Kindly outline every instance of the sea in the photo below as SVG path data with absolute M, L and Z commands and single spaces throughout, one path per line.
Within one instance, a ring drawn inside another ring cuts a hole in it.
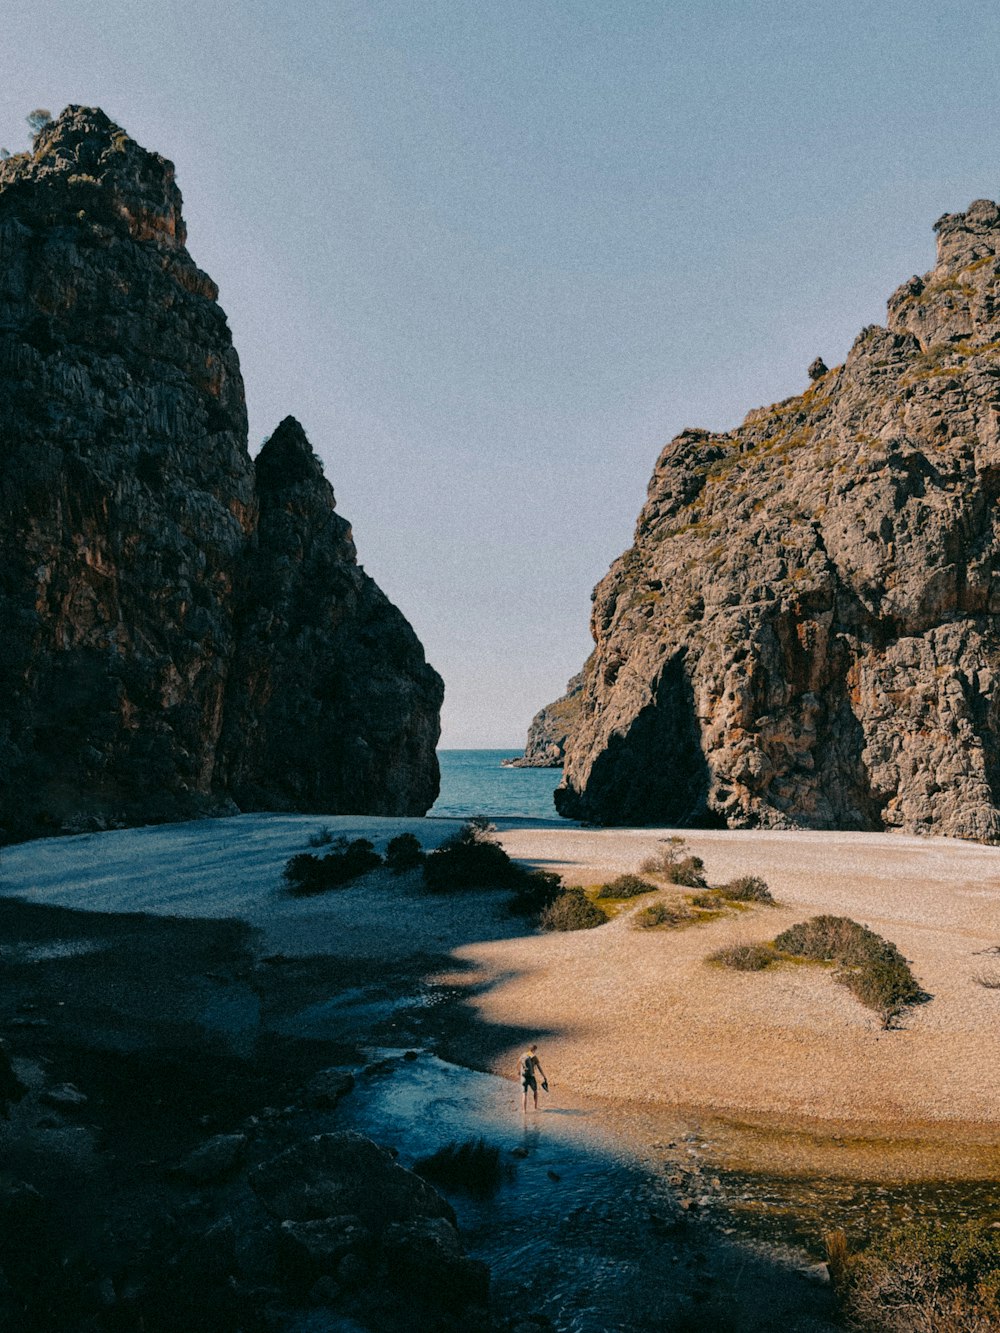
M 439 798 L 429 812 L 430 816 L 466 819 L 477 815 L 497 819 L 526 819 L 565 824 L 556 812 L 552 793 L 562 777 L 562 769 L 538 768 L 504 768 L 501 761 L 520 757 L 521 750 L 466 750 L 444 749 L 438 751 L 441 774 L 441 786 Z

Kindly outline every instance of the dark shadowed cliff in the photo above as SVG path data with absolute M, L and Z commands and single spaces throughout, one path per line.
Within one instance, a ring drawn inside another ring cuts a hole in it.
M 441 684 L 408 624 L 357 564 L 349 527 L 334 511 L 333 493 L 297 422 L 284 421 L 255 464 L 248 455 L 245 402 L 238 360 L 214 284 L 190 259 L 172 165 L 140 147 L 98 110 L 71 106 L 38 136 L 34 151 L 0 163 L 0 824 L 13 837 L 48 831 L 91 816 L 97 823 L 172 818 L 234 807 L 421 814 L 435 798 Z
M 981 200 L 937 222 L 938 264 L 923 278 L 914 277 L 890 297 L 888 327 L 866 327 L 839 368 L 814 363 L 807 392 L 751 414 L 728 435 L 686 430 L 665 448 L 656 465 L 634 542 L 596 589 L 591 624 L 596 647 L 556 802 L 564 814 L 607 822 L 911 830 L 1000 841 L 1000 592 L 997 500 L 1000 490 L 1000 209 Z

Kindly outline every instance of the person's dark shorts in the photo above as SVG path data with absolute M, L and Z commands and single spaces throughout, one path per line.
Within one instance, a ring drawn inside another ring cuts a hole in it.
M 530 1089 L 537 1092 L 537 1081 L 533 1075 L 522 1075 L 521 1082 L 522 1091 L 526 1092 Z

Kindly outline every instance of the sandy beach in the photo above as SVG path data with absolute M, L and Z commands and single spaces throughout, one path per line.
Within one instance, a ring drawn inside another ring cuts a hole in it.
M 646 897 L 597 930 L 542 935 L 507 915 L 500 894 L 426 895 L 418 876 L 375 875 L 345 890 L 310 899 L 290 899 L 281 886 L 281 867 L 321 823 L 303 815 L 246 817 L 27 844 L 5 852 L 5 893 L 90 910 L 241 919 L 258 930 L 259 951 L 378 960 L 426 957 L 438 980 L 453 985 L 471 1022 L 455 1024 L 451 1055 L 509 1077 L 521 1035 L 537 1034 L 556 1098 L 596 1103 L 633 1138 L 669 1137 L 671 1116 L 713 1118 L 719 1141 L 733 1136 L 733 1153 L 770 1151 L 789 1169 L 806 1167 L 810 1144 L 836 1142 L 839 1163 L 863 1173 L 873 1165 L 864 1143 L 876 1144 L 879 1169 L 981 1175 L 995 1168 L 1000 1132 L 998 1079 L 1000 992 L 977 983 L 977 976 L 1000 975 L 1000 958 L 986 952 L 1000 943 L 1000 849 L 951 840 L 872 834 L 789 832 L 693 832 L 684 835 L 714 884 L 745 873 L 763 876 L 778 902 L 679 929 L 640 931 L 631 920 Z M 912 1008 L 892 1032 L 819 966 L 785 965 L 760 973 L 739 973 L 706 964 L 707 955 L 726 944 L 772 939 L 781 929 L 819 913 L 843 914 L 869 926 L 901 948 L 930 1001 Z M 510 821 L 497 834 L 513 858 L 561 873 L 569 884 L 592 885 L 639 866 L 668 830 L 605 830 Z M 458 825 L 451 820 L 339 819 L 321 821 L 338 834 L 370 837 L 379 849 L 404 826 L 432 848 Z M 932 1144 L 931 1161 L 920 1161 L 913 1143 Z M 170 867 L 161 880 L 150 865 Z
M 470 1003 L 485 1022 L 537 1030 L 556 1083 L 577 1093 L 649 1110 L 695 1110 L 748 1126 L 767 1124 L 813 1130 L 820 1136 L 933 1140 L 952 1157 L 1000 1141 L 1000 1093 L 998 1087 L 1000 992 L 977 983 L 977 976 L 1000 975 L 1000 959 L 986 951 L 1000 944 L 1000 850 L 951 840 L 870 834 L 729 831 L 685 833 L 692 851 L 703 858 L 710 884 L 751 873 L 765 878 L 779 904 L 680 929 L 648 931 L 634 929 L 632 908 L 597 930 L 478 942 L 456 950 L 457 957 L 475 968 Z M 767 940 L 794 923 L 819 913 L 846 914 L 898 944 L 931 1000 L 908 1011 L 898 1030 L 889 1031 L 822 967 L 787 965 L 760 973 L 738 973 L 705 964 L 707 955 L 726 944 Z M 502 833 L 509 854 L 562 874 L 570 884 L 590 885 L 639 866 L 666 832 L 643 830 L 519 829 Z

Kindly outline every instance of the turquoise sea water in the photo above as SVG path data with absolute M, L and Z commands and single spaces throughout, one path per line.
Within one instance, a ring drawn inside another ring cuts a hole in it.
M 462 818 L 480 815 L 496 818 L 523 818 L 562 822 L 555 809 L 552 794 L 562 775 L 559 769 L 514 769 L 501 767 L 501 759 L 518 757 L 518 750 L 440 750 L 441 788 L 439 798 L 429 812 L 431 816 Z

